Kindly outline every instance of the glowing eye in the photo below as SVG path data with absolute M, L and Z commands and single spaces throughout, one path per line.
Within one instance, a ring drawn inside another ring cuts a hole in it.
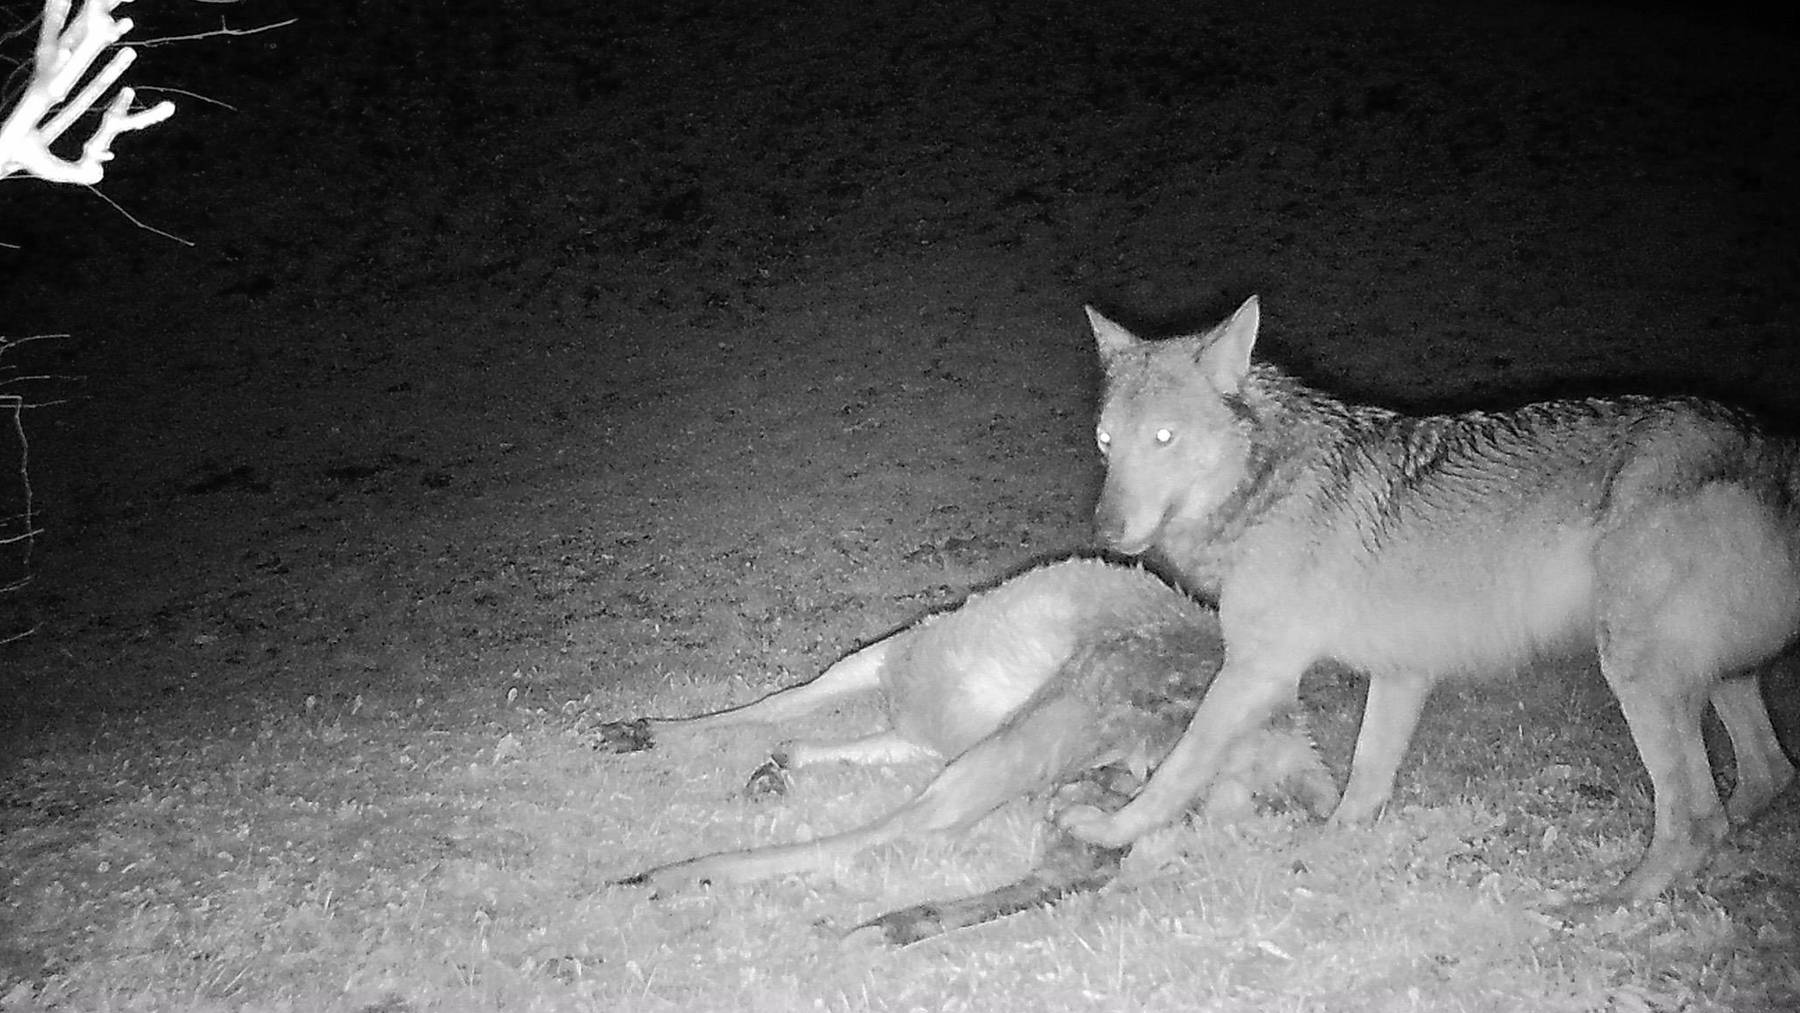
M 1105 453 L 1109 448 L 1111 440 L 1110 434 L 1103 429 L 1096 429 L 1095 437 L 1097 446 L 1102 453 Z
M 1155 441 L 1159 444 L 1165 445 L 1169 443 L 1173 440 L 1174 435 L 1172 431 L 1166 428 L 1161 428 L 1156 431 L 1154 435 Z

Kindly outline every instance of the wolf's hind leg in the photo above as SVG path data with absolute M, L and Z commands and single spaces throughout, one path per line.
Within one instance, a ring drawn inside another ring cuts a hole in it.
M 873 932 L 889 945 L 904 946 L 959 929 L 989 922 L 1036 907 L 1049 906 L 1073 894 L 1096 891 L 1117 877 L 1128 848 L 1107 848 L 1087 843 L 1058 826 L 1053 816 L 1043 824 L 1044 841 L 1037 865 L 1023 878 L 986 892 L 946 901 L 921 903 L 887 913 L 860 924 L 846 933 L 846 939 Z M 1084 804 L 1109 813 L 1126 803 L 1138 783 L 1127 772 L 1114 768 L 1100 768 L 1063 787 L 1056 795 L 1060 805 Z
M 1712 689 L 1710 701 L 1731 739 L 1735 759 L 1736 785 L 1727 804 L 1728 818 L 1735 823 L 1741 823 L 1757 815 L 1795 779 L 1795 766 L 1783 751 L 1776 736 L 1756 677 L 1723 680 Z
M 1664 621 L 1682 603 L 1668 603 L 1672 595 L 1644 595 L 1642 582 L 1629 593 L 1603 603 L 1597 639 L 1602 673 L 1619 703 L 1640 758 L 1649 775 L 1653 790 L 1654 818 L 1650 846 L 1637 866 L 1607 899 L 1627 903 L 1647 900 L 1691 876 L 1702 867 L 1710 851 L 1727 834 L 1728 820 L 1718 797 L 1701 731 L 1701 718 L 1716 685 L 1704 674 L 1705 657 L 1696 650 L 1696 638 L 1685 636 L 1679 620 Z M 1725 702 L 1721 715 L 1735 736 L 1743 727 L 1743 700 L 1730 689 L 1717 696 Z
M 1652 784 L 1655 810 L 1651 841 L 1642 861 L 1610 895 L 1613 901 L 1643 901 L 1695 875 L 1728 831 L 1729 821 L 1717 791 L 1701 733 L 1701 717 L 1711 700 L 1739 752 L 1741 790 L 1733 810 L 1748 815 L 1792 776 L 1791 765 L 1781 755 L 1755 684 L 1721 678 L 1766 663 L 1783 653 L 1800 621 L 1800 577 L 1792 561 L 1797 553 L 1784 517 L 1774 516 L 1764 498 L 1728 481 L 1704 484 L 1677 499 L 1624 500 L 1629 509 L 1596 546 L 1596 630 L 1602 674 L 1617 698 Z
M 906 635 L 904 630 L 842 658 L 809 682 L 783 689 L 742 706 L 688 718 L 664 719 L 643 718 L 605 723 L 596 732 L 596 748 L 623 753 L 653 748 L 657 734 L 667 732 L 686 733 L 750 723 L 779 723 L 809 714 L 844 698 L 880 690 L 885 661 L 897 638 Z
M 1616 900 L 1631 902 L 1649 899 L 1697 872 L 1712 849 L 1726 834 L 1727 819 L 1718 799 L 1701 734 L 1700 719 L 1706 700 L 1704 688 L 1685 685 L 1665 671 L 1617 671 L 1618 663 L 1608 667 L 1604 650 L 1602 667 L 1619 700 L 1630 731 L 1652 782 L 1655 811 L 1651 843 L 1642 861 L 1612 894 Z

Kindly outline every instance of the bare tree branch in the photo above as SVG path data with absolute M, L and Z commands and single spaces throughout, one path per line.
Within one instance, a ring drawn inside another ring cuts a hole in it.
M 99 103 L 137 57 L 130 47 L 120 49 L 89 79 L 89 73 L 98 59 L 134 26 L 132 20 L 114 18 L 113 11 L 126 0 L 86 0 L 71 18 L 71 0 L 46 0 L 29 83 L 0 126 L 0 179 L 20 172 L 53 182 L 93 185 L 102 180 L 113 142 L 121 133 L 151 126 L 173 115 L 175 104 L 165 101 L 134 111 L 135 89 L 122 86 L 105 107 L 99 124 L 74 159 L 54 154 L 51 147 L 75 121 Z

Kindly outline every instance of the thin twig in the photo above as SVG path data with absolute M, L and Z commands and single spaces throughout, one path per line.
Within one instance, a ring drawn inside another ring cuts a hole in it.
M 297 17 L 286 20 L 252 28 L 241 29 L 228 27 L 222 23 L 220 29 L 186 35 L 166 36 L 134 41 L 134 45 L 141 47 L 150 47 L 174 42 L 193 41 L 216 37 L 233 37 L 253 35 L 279 28 L 288 27 L 298 22 Z

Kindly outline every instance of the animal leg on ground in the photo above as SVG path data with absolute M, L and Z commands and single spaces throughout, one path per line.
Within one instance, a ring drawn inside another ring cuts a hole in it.
M 1070 805 L 1058 817 L 1058 823 L 1083 840 L 1109 848 L 1124 847 L 1144 834 L 1174 821 L 1211 787 L 1229 752 L 1243 736 L 1264 725 L 1277 708 L 1293 700 L 1305 660 L 1268 654 L 1258 659 L 1252 650 L 1248 661 L 1234 662 L 1230 655 L 1176 744 L 1135 799 L 1110 815 L 1089 804 Z
M 1069 772 L 1094 762 L 1085 739 L 1065 733 L 1089 726 L 1092 712 L 1080 701 L 1067 696 L 1052 696 L 1037 702 L 1023 714 L 949 763 L 918 796 L 888 815 L 851 830 L 805 842 L 720 853 L 665 865 L 616 881 L 613 885 L 654 887 L 659 896 L 692 883 L 747 882 L 776 876 L 826 870 L 872 847 L 906 837 L 949 830 L 971 824 L 1007 802 L 1056 783 Z
M 1653 671 L 1620 675 L 1608 674 L 1652 783 L 1655 812 L 1651 845 L 1636 869 L 1613 891 L 1612 899 L 1632 903 L 1653 897 L 1698 871 L 1713 847 L 1726 835 L 1727 819 L 1717 796 L 1699 725 L 1706 698 L 1677 686 Z
M 1784 752 L 1776 735 L 1757 678 L 1749 677 L 1723 680 L 1713 688 L 1710 701 L 1731 739 L 1735 761 L 1736 785 L 1727 804 L 1727 813 L 1732 822 L 1741 823 L 1757 815 L 1795 779 L 1795 766 Z
M 844 698 L 879 690 L 887 655 L 901 632 L 844 657 L 811 681 L 775 692 L 745 705 L 695 717 L 670 719 L 641 718 L 604 723 L 596 730 L 595 748 L 618 753 L 634 752 L 652 748 L 659 733 L 667 732 L 686 733 L 750 723 L 779 723 L 809 714 Z
M 1023 878 L 982 893 L 946 901 L 922 903 L 883 914 L 851 929 L 845 938 L 873 932 L 890 945 L 905 946 L 958 929 L 990 922 L 1036 907 L 1051 905 L 1072 894 L 1095 891 L 1117 877 L 1128 848 L 1106 848 L 1081 840 L 1059 826 L 1053 815 L 1043 824 L 1043 841 L 1038 864 Z M 1055 807 L 1080 803 L 1111 812 L 1126 803 L 1137 782 L 1127 771 L 1110 767 L 1093 770 L 1057 791 Z
M 789 773 L 799 768 L 832 762 L 869 766 L 894 765 L 913 761 L 941 759 L 937 752 L 890 730 L 846 742 L 828 743 L 793 741 L 784 744 L 772 752 L 769 758 L 748 777 L 745 789 L 745 795 L 756 798 L 785 794 L 790 784 Z
M 1333 823 L 1353 824 L 1371 821 L 1391 797 L 1397 770 L 1409 745 L 1432 684 L 1428 677 L 1390 672 L 1371 676 L 1362 718 L 1351 766 L 1351 773 L 1342 798 L 1332 816 Z
M 776 750 L 787 767 L 797 768 L 835 762 L 864 766 L 883 766 L 939 758 L 935 750 L 917 743 L 897 732 L 888 730 L 853 740 L 838 742 L 789 741 Z
M 1771 662 L 1781 654 L 1799 620 L 1800 585 L 1793 570 L 1790 534 L 1770 520 L 1764 503 L 1728 483 L 1710 483 L 1678 500 L 1636 510 L 1596 546 L 1596 641 L 1602 673 L 1617 699 L 1654 790 L 1654 819 L 1650 844 L 1639 864 L 1602 903 L 1631 903 L 1649 899 L 1697 874 L 1730 828 L 1704 745 L 1700 721 L 1712 701 L 1738 752 L 1740 790 L 1734 798 L 1735 809 L 1746 816 L 1766 801 L 1791 774 L 1791 765 L 1780 752 L 1757 686 L 1721 677 Z
M 1701 731 L 1701 717 L 1715 687 L 1692 673 L 1693 661 L 1674 637 L 1660 633 L 1654 616 L 1629 618 L 1616 612 L 1610 617 L 1603 616 L 1598 641 L 1602 673 L 1616 697 L 1652 785 L 1655 811 L 1651 843 L 1641 862 L 1605 900 L 1626 903 L 1650 899 L 1699 870 L 1711 849 L 1726 835 L 1728 822 L 1716 790 Z M 1727 691 L 1722 716 L 1741 724 L 1743 702 Z

